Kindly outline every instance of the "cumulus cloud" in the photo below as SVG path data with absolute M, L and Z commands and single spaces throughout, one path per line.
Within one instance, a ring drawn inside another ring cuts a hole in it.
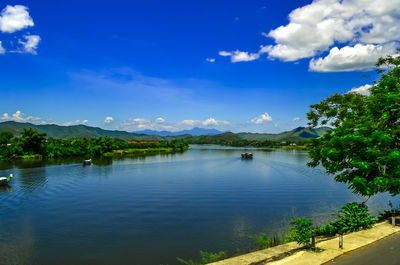
M 263 114 L 262 114 L 259 116 L 252 119 L 251 122 L 255 124 L 261 124 L 266 122 L 270 122 L 272 121 L 272 117 L 266 112 Z
M 43 124 L 47 123 L 40 118 L 39 117 L 27 116 L 19 110 L 18 109 L 15 113 L 10 116 L 8 113 L 4 113 L 0 116 L 0 120 L 5 121 L 25 122 L 27 122 L 37 124 Z
M 294 120 L 292 121 L 295 121 L 296 122 L 301 120 L 300 117 L 296 117 L 292 119 Z
M 154 120 L 158 123 L 164 123 L 165 121 L 166 120 L 161 117 L 158 118 L 157 118 Z
M 61 125 L 65 126 L 80 125 L 87 125 L 89 121 L 88 120 L 84 120 L 80 121 L 81 120 L 75 120 L 75 122 L 70 121 L 68 122 L 62 123 Z
M 370 94 L 370 90 L 373 86 L 369 84 L 364 85 L 359 87 L 352 88 L 348 93 L 355 93 L 367 96 L 371 95 Z
M 105 117 L 105 119 L 103 123 L 107 125 L 108 125 L 114 122 L 114 118 L 112 117 Z
M 213 118 L 210 117 L 210 118 L 202 122 L 202 125 L 205 126 L 217 126 L 226 125 L 230 125 L 230 122 L 226 121 L 217 120 Z
M 207 63 L 208 62 L 212 62 L 211 63 L 215 62 L 215 58 L 206 58 Z
M 132 131 L 147 130 L 145 129 L 160 131 L 164 130 L 173 131 L 187 130 L 192 129 L 196 127 L 206 128 L 225 129 L 230 127 L 231 123 L 227 121 L 219 120 L 212 118 L 207 119 L 203 121 L 197 120 L 183 120 L 179 122 L 168 122 L 163 119 L 161 117 L 154 120 L 145 119 L 141 118 L 129 119 L 122 122 L 117 128 L 124 130 Z
M 242 51 L 237 50 L 235 51 L 230 52 L 224 51 L 220 51 L 219 54 L 221 56 L 227 57 L 228 55 L 230 58 L 232 63 L 247 61 L 251 61 L 256 60 L 259 58 L 262 53 L 261 52 L 255 53 L 250 53 Z
M 25 28 L 34 26 L 34 23 L 32 19 L 29 14 L 28 9 L 26 6 L 18 5 L 12 6 L 8 5 L 1 11 L 0 18 L 0 31 L 7 33 L 12 33 L 21 30 Z
M 41 39 L 40 36 L 36 35 L 25 35 L 24 37 L 26 41 L 19 40 L 19 43 L 22 44 L 23 48 L 23 52 L 27 53 L 36 54 L 37 54 L 36 50 Z
M 364 45 L 362 44 L 358 44 L 352 47 L 350 46 L 346 46 L 340 49 L 336 47 L 332 48 L 327 56 L 323 58 L 313 59 L 310 62 L 309 67 L 311 71 L 324 72 L 352 71 L 359 70 L 370 70 L 374 65 L 380 57 L 384 57 L 387 55 L 396 53 L 396 47 L 395 43 L 390 43 L 385 45 L 374 45 L 370 44 Z
M 310 70 L 328 72 L 363 70 L 373 67 L 376 61 L 376 56 L 394 52 L 393 46 L 397 46 L 400 39 L 400 0 L 383 0 L 379 1 L 357 0 L 314 0 L 312 3 L 296 9 L 289 14 L 289 23 L 278 27 L 262 35 L 272 39 L 276 43 L 261 48 L 259 52 L 251 53 L 245 51 L 237 52 L 240 61 L 250 61 L 260 58 L 260 54 L 267 52 L 270 59 L 279 59 L 283 61 L 294 61 L 305 58 L 312 58 L 330 50 L 330 54 L 325 58 L 314 59 L 310 63 Z M 362 57 L 350 58 L 350 53 L 363 52 L 363 49 L 372 49 L 372 58 L 368 61 Z M 233 58 L 235 52 L 220 52 L 220 56 L 231 56 L 231 61 L 236 62 Z M 240 60 L 240 56 L 246 59 Z M 339 54 L 342 56 L 332 56 L 335 55 Z M 343 51 L 342 46 L 346 46 Z

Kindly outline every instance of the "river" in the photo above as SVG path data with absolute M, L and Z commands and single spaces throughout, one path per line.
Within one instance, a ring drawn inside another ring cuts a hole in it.
M 251 247 L 254 241 L 248 237 L 263 232 L 269 234 L 286 232 L 292 216 L 313 218 L 315 225 L 332 219 L 331 213 L 347 202 L 364 200 L 347 190 L 346 185 L 334 181 L 332 176 L 326 174 L 322 168 L 308 168 L 305 163 L 309 160 L 307 152 L 283 150 L 245 150 L 254 153 L 253 160 L 241 160 L 240 155 L 244 149 L 215 146 L 192 146 L 187 152 L 167 155 L 94 161 L 92 166 L 83 167 L 79 160 L 66 160 L 39 162 L 0 163 L 0 177 L 13 172 L 15 176 L 9 187 L 0 187 L 0 264 L 36 264 L 40 265 L 55 264 L 134 264 L 141 265 L 178 264 L 176 258 L 197 259 L 199 250 L 212 251 L 228 250 L 232 254 L 238 249 L 245 250 Z M 384 193 L 367 201 L 371 210 L 386 209 L 390 199 L 396 207 L 400 202 Z

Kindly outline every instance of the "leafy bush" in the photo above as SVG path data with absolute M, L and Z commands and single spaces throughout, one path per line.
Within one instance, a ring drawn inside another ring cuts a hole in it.
M 391 209 L 393 210 L 386 210 L 383 212 L 379 213 L 379 214 L 377 218 L 380 221 L 386 220 L 394 214 L 397 216 L 399 216 L 400 214 L 400 210 L 396 209 Z
M 283 240 L 279 237 L 276 235 L 270 236 L 268 237 L 265 233 L 261 233 L 257 236 L 250 236 L 248 237 L 254 239 L 258 247 L 258 249 L 263 249 L 273 247 L 281 244 Z
M 347 203 L 343 205 L 341 209 L 335 215 L 340 219 L 338 221 L 331 223 L 335 228 L 337 232 L 349 232 L 356 231 L 360 229 L 366 229 L 371 228 L 376 221 L 376 217 L 369 215 L 368 208 L 365 204 L 361 204 L 354 202 L 351 203 Z
M 200 251 L 201 261 L 202 262 L 197 263 L 191 260 L 186 261 L 180 258 L 177 258 L 178 261 L 183 264 L 190 265 L 202 265 L 218 261 L 222 260 L 227 258 L 227 255 L 225 251 L 221 251 L 217 253 L 213 253 L 202 251 Z
M 312 234 L 312 219 L 307 219 L 303 217 L 302 218 L 298 218 L 292 217 L 293 221 L 290 223 L 295 226 L 289 230 L 289 239 L 296 241 L 297 243 L 306 247 L 309 248 L 311 247 L 311 243 L 310 241 Z
M 336 227 L 330 223 L 323 226 L 319 226 L 315 227 L 315 235 L 318 236 L 324 235 L 325 236 L 332 236 L 336 234 L 337 232 Z

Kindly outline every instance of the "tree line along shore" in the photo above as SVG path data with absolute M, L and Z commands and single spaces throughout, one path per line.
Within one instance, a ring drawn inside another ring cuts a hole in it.
M 15 136 L 10 132 L 0 132 L 0 159 L 4 160 L 34 158 L 39 159 L 69 157 L 99 157 L 106 156 L 110 157 L 117 156 L 134 156 L 139 155 L 162 154 L 177 152 L 182 152 L 188 150 L 188 145 L 186 142 L 174 140 L 170 141 L 127 141 L 108 137 L 86 138 L 62 139 L 47 137 L 45 133 L 40 132 L 31 128 L 27 128 L 21 131 L 20 136 Z

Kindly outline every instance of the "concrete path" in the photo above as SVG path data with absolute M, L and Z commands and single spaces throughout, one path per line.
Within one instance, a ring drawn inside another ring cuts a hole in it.
M 295 243 L 291 243 L 263 250 L 254 252 L 210 264 L 215 265 L 262 265 L 266 264 L 271 265 L 313 265 L 324 264 L 331 261 L 335 258 L 378 241 L 400 231 L 398 225 L 394 230 L 388 222 L 377 223 L 372 229 L 351 233 L 343 236 L 344 245 L 342 250 L 339 246 L 338 238 L 335 238 L 315 244 L 324 251 L 315 253 L 309 250 L 298 250 L 299 246 Z M 386 264 L 384 263 L 374 263 L 377 264 Z M 285 257 L 278 260 L 276 259 L 283 257 Z M 400 261 L 396 264 L 400 264 Z
M 397 233 L 377 242 L 372 245 L 366 247 L 355 251 L 335 259 L 331 262 L 326 263 L 326 265 L 333 265 L 331 264 L 340 265 L 376 265 L 380 264 L 391 265 L 396 265 L 400 264 L 400 233 Z

